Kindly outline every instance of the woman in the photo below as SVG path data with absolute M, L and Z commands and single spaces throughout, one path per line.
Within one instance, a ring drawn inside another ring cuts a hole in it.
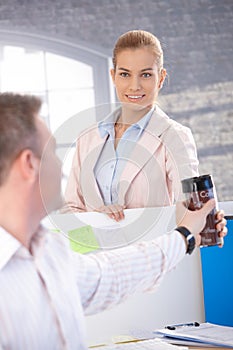
M 113 67 L 111 71 L 111 75 L 121 107 L 108 116 L 105 120 L 83 132 L 78 139 L 71 172 L 69 177 L 65 195 L 66 204 L 69 209 L 77 211 L 101 211 L 118 221 L 124 218 L 123 208 L 151 207 L 172 205 L 178 197 L 181 188 L 180 183 L 181 179 L 198 175 L 198 163 L 195 143 L 190 129 L 170 119 L 156 104 L 156 99 L 166 77 L 166 71 L 163 66 L 163 52 L 159 40 L 149 32 L 138 30 L 126 32 L 117 41 L 113 53 Z

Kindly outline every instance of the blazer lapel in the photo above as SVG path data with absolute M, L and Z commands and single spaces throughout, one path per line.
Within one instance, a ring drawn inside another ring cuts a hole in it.
M 85 199 L 86 205 L 90 211 L 94 208 L 98 208 L 104 205 L 104 202 L 100 193 L 99 189 L 94 173 L 94 169 L 97 161 L 108 138 L 108 135 L 101 137 L 98 126 L 98 123 L 95 127 L 95 130 L 93 130 L 93 135 L 91 135 L 91 141 L 89 138 L 90 144 L 90 148 L 87 155 L 85 159 L 85 169 L 84 174 L 88 174 L 88 182 L 85 187 L 86 187 L 85 192 Z M 102 121 L 106 123 L 110 122 L 115 122 L 119 114 L 121 109 L 120 105 L 117 105 L 114 111 L 111 111 Z M 87 204 L 91 202 L 92 208 Z M 90 198 L 90 200 L 87 199 Z
M 147 126 L 142 135 L 142 136 L 136 144 L 122 173 L 119 185 L 119 203 L 124 203 L 124 198 L 133 180 L 142 169 L 147 162 L 151 159 L 159 146 L 162 142 L 160 137 L 165 131 L 165 130 L 169 128 L 171 123 L 169 117 L 161 110 L 157 106 Z
M 89 210 L 93 210 L 100 207 L 104 205 L 104 203 L 97 184 L 94 173 L 94 168 L 107 139 L 107 136 L 102 138 L 99 133 L 98 128 L 97 128 L 92 140 L 91 141 L 91 145 L 93 146 L 89 151 L 82 166 L 82 173 L 84 174 L 83 185 L 85 182 L 85 186 L 82 185 L 85 195 L 85 199 L 86 205 Z M 85 174 L 89 174 L 86 177 Z

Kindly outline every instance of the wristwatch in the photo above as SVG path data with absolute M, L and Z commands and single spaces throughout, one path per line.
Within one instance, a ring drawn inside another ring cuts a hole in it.
M 181 226 L 179 227 L 177 227 L 176 230 L 182 234 L 185 238 L 186 239 L 187 247 L 186 254 L 191 254 L 193 251 L 195 247 L 196 242 L 195 239 L 194 235 L 185 227 Z

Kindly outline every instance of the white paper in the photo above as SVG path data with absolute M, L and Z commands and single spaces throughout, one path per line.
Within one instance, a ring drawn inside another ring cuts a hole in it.
M 193 327 L 187 326 L 177 327 L 176 330 L 162 329 L 157 331 L 165 336 L 174 338 L 192 340 L 207 343 L 220 346 L 226 346 L 233 347 L 233 327 L 220 326 L 215 324 L 208 323 L 204 323 L 197 327 Z
M 105 214 L 96 212 L 86 212 L 78 213 L 74 214 L 78 217 L 78 219 L 88 225 L 91 225 L 92 227 L 101 228 L 107 227 L 107 228 L 111 229 L 123 227 L 128 225 L 135 221 L 137 218 L 141 216 L 144 209 L 140 208 L 136 209 L 128 209 L 124 210 L 125 218 L 117 223 L 114 219 L 112 219 Z
M 101 248 L 106 249 L 116 248 L 131 244 L 140 240 L 151 240 L 166 233 L 175 227 L 175 212 L 174 207 L 159 207 L 155 208 L 142 208 L 128 209 L 124 210 L 125 218 L 118 222 L 110 218 L 105 214 L 96 212 L 68 213 L 64 214 L 58 213 L 53 213 L 51 214 L 43 220 L 43 224 L 50 229 L 56 229 L 67 235 L 69 231 L 88 225 L 92 227 L 97 240 L 99 243 Z

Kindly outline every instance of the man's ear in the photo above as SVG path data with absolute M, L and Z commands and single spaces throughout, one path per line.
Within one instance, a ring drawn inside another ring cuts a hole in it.
M 40 161 L 30 149 L 24 149 L 20 154 L 18 158 L 18 163 L 20 170 L 21 174 L 24 179 L 33 180 L 38 177 L 39 171 Z

